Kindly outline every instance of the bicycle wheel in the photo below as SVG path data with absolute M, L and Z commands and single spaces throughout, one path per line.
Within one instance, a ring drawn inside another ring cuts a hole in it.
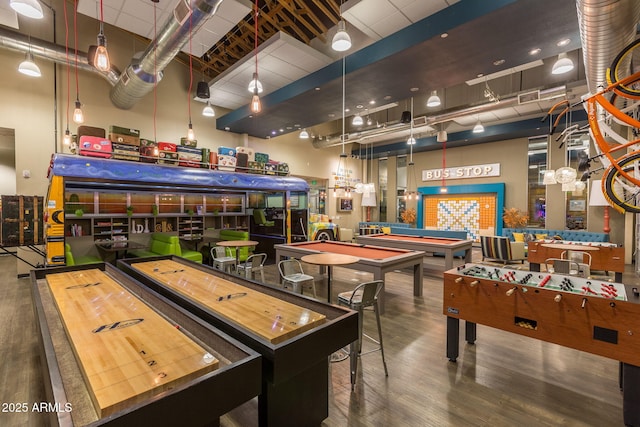
M 640 39 L 637 39 L 625 47 L 614 59 L 610 68 L 607 69 L 606 78 L 609 85 L 615 84 L 623 80 L 632 74 L 632 60 L 634 52 L 634 49 L 640 46 Z M 623 96 L 635 97 L 640 97 L 640 89 L 633 88 L 637 80 L 636 81 L 623 85 L 619 85 L 613 90 Z
M 621 213 L 625 211 L 635 213 L 640 213 L 639 199 L 640 187 L 622 175 L 619 170 L 615 169 L 612 165 L 605 171 L 604 182 L 604 194 L 606 199 L 611 202 L 614 208 Z M 640 179 L 640 152 L 635 152 L 627 155 L 618 161 L 618 164 L 624 172 L 636 179 Z

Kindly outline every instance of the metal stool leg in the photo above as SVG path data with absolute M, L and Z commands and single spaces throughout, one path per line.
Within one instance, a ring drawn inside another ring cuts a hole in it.
M 359 356 L 361 352 L 362 347 L 363 325 L 363 308 L 361 305 L 357 307 L 358 315 L 358 339 L 350 344 L 350 373 L 351 387 L 352 391 L 355 390 L 355 386 L 357 374 L 358 362 Z
M 264 273 L 264 269 L 262 267 L 260 270 L 261 278 L 261 282 L 264 283 L 265 283 Z
M 384 353 L 383 342 L 381 326 L 380 318 L 379 314 L 379 310 L 377 300 L 373 305 L 376 318 L 379 337 L 379 342 L 382 358 L 384 368 L 385 372 L 385 376 L 388 376 L 388 372 Z

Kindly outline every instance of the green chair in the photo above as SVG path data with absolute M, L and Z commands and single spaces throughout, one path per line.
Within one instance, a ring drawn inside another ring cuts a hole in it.
M 254 221 L 257 225 L 271 227 L 275 225 L 275 221 L 267 221 L 265 215 L 264 210 L 260 209 L 254 209 L 253 214 Z
M 70 244 L 65 243 L 65 257 L 66 265 L 69 266 L 82 265 L 87 264 L 98 263 L 103 262 L 101 258 L 89 255 L 76 257 L 73 254 Z

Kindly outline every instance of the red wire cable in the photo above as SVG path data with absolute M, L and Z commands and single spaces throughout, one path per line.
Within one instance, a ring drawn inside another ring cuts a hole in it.
M 258 4 L 258 0 L 256 0 L 255 3 L 255 13 L 254 22 L 255 30 L 254 45 L 255 69 L 256 75 L 258 72 L 258 60 L 257 56 L 258 40 L 258 17 L 259 13 Z M 256 84 L 257 86 L 257 81 Z
M 78 69 L 78 57 L 77 46 L 78 42 L 77 27 L 77 0 L 74 0 L 74 42 L 75 64 L 75 70 L 76 90 L 77 100 L 79 100 L 79 90 Z
M 100 21 L 102 22 L 104 21 L 103 14 L 103 1 L 101 0 L 100 3 Z
M 65 31 L 65 48 L 67 71 L 67 93 L 66 116 L 66 121 L 67 131 L 69 127 L 69 116 L 70 94 L 70 71 L 69 50 L 68 37 L 69 39 L 68 19 L 67 8 L 65 3 L 62 9 L 64 9 Z
M 188 95 L 188 105 L 189 123 L 191 123 L 191 95 L 193 78 L 192 69 L 192 17 L 193 11 L 189 18 L 189 65 L 190 79 Z
M 157 145 L 156 119 L 157 115 L 157 53 L 157 49 L 154 48 L 154 85 L 153 94 L 154 98 L 153 121 L 153 125 L 154 141 Z M 157 11 L 157 3 L 153 1 L 154 9 L 154 40 L 157 40 L 157 27 L 156 23 L 157 21 L 156 17 Z

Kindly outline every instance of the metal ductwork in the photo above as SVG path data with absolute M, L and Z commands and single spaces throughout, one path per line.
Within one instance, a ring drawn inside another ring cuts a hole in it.
M 223 0 L 201 0 L 193 1 L 191 6 L 189 0 L 181 0 L 174 9 L 172 14 L 154 39 L 140 57 L 134 57 L 131 64 L 125 70 L 111 91 L 111 101 L 117 108 L 128 109 L 133 107 L 135 103 L 151 91 L 156 83 L 162 79 L 162 72 L 175 57 L 184 45 L 217 10 Z
M 640 19 L 640 2 L 636 0 L 576 0 L 576 4 L 582 45 L 583 57 L 588 88 L 591 93 L 597 92 L 597 87 L 605 82 L 605 74 L 613 59 L 624 47 L 635 39 L 637 23 Z
M 68 64 L 75 67 L 76 63 L 74 54 L 70 51 L 68 61 L 65 47 L 46 41 L 26 36 L 8 29 L 0 27 L 0 46 L 12 50 L 27 53 L 29 51 L 36 57 L 63 64 Z M 88 63 L 87 54 L 82 52 L 78 52 L 78 61 L 77 65 L 79 69 L 99 74 L 113 85 L 118 81 L 120 74 L 116 67 L 112 67 L 112 69 L 106 72 L 100 71 Z
M 515 106 L 520 104 L 520 97 L 517 95 L 513 97 L 502 99 L 498 102 L 491 102 L 442 113 L 437 115 L 429 116 L 421 116 L 414 118 L 413 131 L 414 136 L 418 135 L 425 132 L 435 132 L 434 126 L 438 124 L 448 122 L 463 117 L 471 116 L 501 108 L 505 108 Z M 346 134 L 344 139 L 346 143 L 358 143 L 365 144 L 400 140 L 409 136 L 411 131 L 411 125 L 397 122 L 382 128 L 377 128 Z M 316 137 L 312 142 L 314 148 L 325 148 L 342 145 L 340 134 L 326 137 L 323 141 Z M 540 97 L 536 101 L 555 98 L 566 95 L 566 90 L 565 86 L 560 86 L 539 91 Z

